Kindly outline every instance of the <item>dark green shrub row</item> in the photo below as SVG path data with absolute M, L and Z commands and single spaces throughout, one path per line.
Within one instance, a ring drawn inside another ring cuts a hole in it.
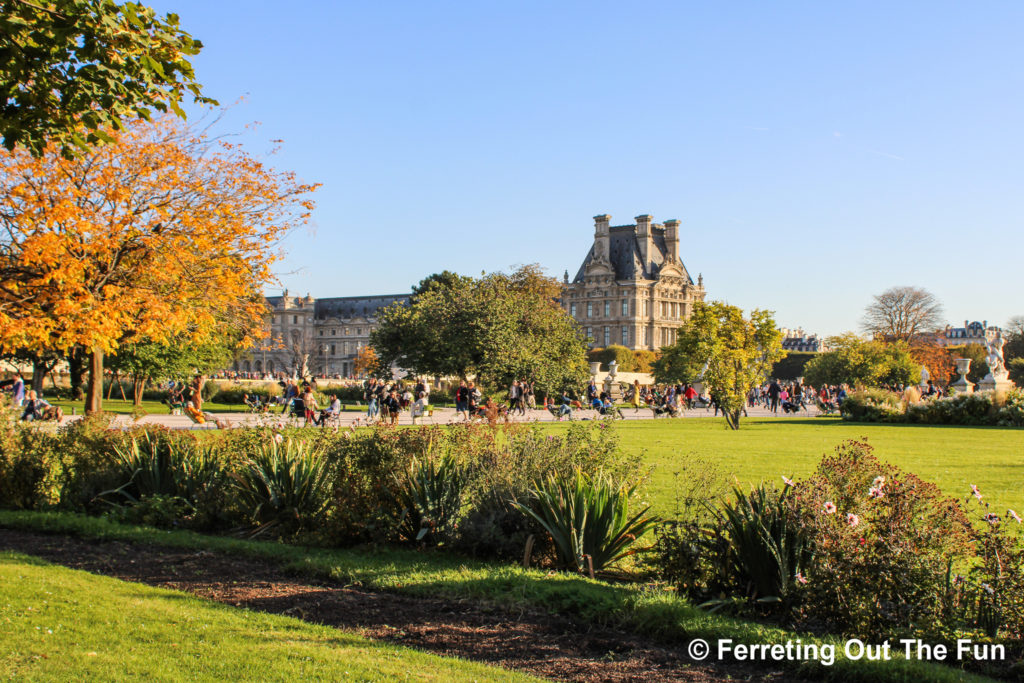
M 127 520 L 212 531 L 246 527 L 322 545 L 339 546 L 369 542 L 407 542 L 452 547 L 476 556 L 520 559 L 528 535 L 539 537 L 538 556 L 551 554 L 540 525 L 514 506 L 533 497 L 536 483 L 547 477 L 572 477 L 578 472 L 603 473 L 631 486 L 641 478 L 639 459 L 618 456 L 615 437 L 605 423 L 575 424 L 563 436 L 548 435 L 536 425 L 513 424 L 500 427 L 480 425 L 392 429 L 377 427 L 352 430 L 237 429 L 197 435 L 160 429 L 112 430 L 100 419 L 86 419 L 54 434 L 16 424 L 0 425 L 0 506 L 18 509 L 62 509 L 114 515 Z
M 771 617 L 795 629 L 844 634 L 878 642 L 888 638 L 925 638 L 943 642 L 968 634 L 1017 641 L 1024 637 L 1024 541 L 1017 512 L 991 510 L 976 488 L 963 502 L 944 496 L 937 487 L 876 458 L 868 445 L 850 441 L 825 458 L 811 477 L 797 482 L 786 480 L 782 490 L 762 484 L 748 494 L 736 489 L 729 499 L 707 503 L 705 518 L 682 516 L 659 531 L 654 561 L 661 574 L 691 600 L 706 607 Z
M 1017 389 L 1003 393 L 984 392 L 968 394 L 958 394 L 947 398 L 916 401 L 905 401 L 902 395 L 878 389 L 855 392 L 849 395 L 840 408 L 844 419 L 863 422 L 889 422 L 958 425 L 1024 426 L 1024 391 Z

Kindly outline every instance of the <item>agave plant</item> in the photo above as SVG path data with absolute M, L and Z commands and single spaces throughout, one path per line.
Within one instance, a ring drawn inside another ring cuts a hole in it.
M 264 524 L 304 520 L 315 517 L 325 510 L 331 499 L 328 477 L 329 471 L 325 459 L 321 458 L 316 450 L 304 442 L 288 439 L 279 444 L 275 439 L 260 446 L 255 455 L 248 459 L 239 472 L 232 475 L 241 503 L 254 519 Z
M 396 504 L 398 512 L 398 533 L 402 539 L 419 542 L 429 538 L 442 542 L 452 531 L 462 506 L 463 490 L 467 479 L 466 474 L 453 455 L 448 454 L 438 459 L 429 459 L 424 462 L 414 460 L 403 477 L 397 477 Z
M 630 485 L 617 483 L 607 476 L 592 477 L 577 469 L 572 475 L 550 475 L 535 484 L 527 502 L 512 501 L 514 506 L 537 521 L 552 536 L 560 565 L 582 571 L 590 569 L 600 571 L 639 551 L 630 547 L 659 522 L 658 518 L 647 515 L 649 507 L 632 516 L 628 515 L 629 499 L 635 492 L 637 484 Z
M 137 504 L 142 498 L 157 495 L 175 497 L 194 503 L 203 491 L 218 483 L 223 476 L 223 469 L 218 458 L 208 450 L 194 449 L 186 444 L 145 433 L 140 436 L 133 436 L 125 446 L 114 446 L 115 459 L 124 483 L 116 489 L 102 493 L 100 497 L 109 500 L 115 494 Z
M 761 484 L 748 494 L 734 487 L 735 501 L 723 505 L 724 532 L 729 540 L 728 564 L 738 581 L 748 585 L 753 597 L 766 602 L 784 600 L 794 585 L 796 575 L 809 563 L 811 556 L 811 542 L 790 509 L 787 500 L 788 488 L 780 492 Z

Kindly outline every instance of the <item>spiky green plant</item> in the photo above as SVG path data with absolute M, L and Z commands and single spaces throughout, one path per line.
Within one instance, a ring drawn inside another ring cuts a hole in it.
M 780 491 L 761 484 L 747 494 L 738 488 L 733 489 L 735 501 L 725 503 L 722 508 L 725 535 L 728 539 L 727 564 L 739 583 L 749 586 L 750 596 L 766 602 L 785 600 L 795 584 L 795 577 L 809 563 L 811 556 L 810 541 L 787 502 L 789 488 Z
M 591 476 L 576 469 L 572 474 L 552 474 L 537 482 L 526 502 L 514 501 L 514 506 L 537 521 L 551 535 L 560 565 L 583 572 L 590 569 L 586 558 L 590 558 L 594 571 L 600 571 L 639 551 L 630 547 L 659 522 L 658 518 L 647 515 L 649 506 L 633 516 L 629 516 L 629 500 L 636 491 L 638 484 L 617 483 L 611 477 L 603 475 Z
M 233 477 L 235 488 L 239 495 L 239 501 L 254 519 L 261 523 L 302 523 L 317 517 L 330 503 L 331 498 L 328 480 L 329 471 L 326 460 L 306 442 L 288 439 L 281 442 L 272 439 L 267 443 L 262 444 Z
M 209 449 L 198 448 L 193 444 L 148 433 L 130 437 L 128 444 L 113 446 L 116 464 L 123 482 L 118 488 L 101 493 L 99 497 L 111 503 L 121 498 L 135 504 L 145 497 L 157 495 L 180 498 L 193 505 L 201 495 L 211 487 L 218 484 L 224 475 L 222 463 Z
M 426 540 L 442 542 L 452 533 L 462 506 L 463 493 L 467 478 L 465 472 L 453 455 L 449 454 L 437 459 L 430 458 L 422 462 L 413 460 L 404 477 L 396 477 L 396 505 L 398 516 L 398 532 L 400 537 L 406 540 L 420 542 Z

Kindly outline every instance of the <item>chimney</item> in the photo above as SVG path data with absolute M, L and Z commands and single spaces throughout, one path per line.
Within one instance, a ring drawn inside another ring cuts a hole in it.
M 594 216 L 595 225 L 594 248 L 594 260 L 609 260 L 610 248 L 609 225 L 611 216 L 607 214 Z
M 651 256 L 653 249 L 653 241 L 651 231 L 652 216 L 648 214 L 644 214 L 636 217 L 636 235 L 641 257 L 641 263 L 645 272 L 650 272 Z
M 667 251 L 667 262 L 675 264 L 679 262 L 679 237 L 678 235 L 679 221 L 675 219 L 671 219 L 664 222 L 665 234 L 665 239 Z

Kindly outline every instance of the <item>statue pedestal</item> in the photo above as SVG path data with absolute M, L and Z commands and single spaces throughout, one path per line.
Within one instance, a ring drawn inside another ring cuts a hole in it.
M 1016 387 L 1014 382 L 1010 380 L 1005 376 L 994 377 L 991 372 L 977 384 L 977 391 L 1008 391 Z
M 604 381 L 604 392 L 608 394 L 613 403 L 621 400 L 622 394 L 619 382 L 614 380 L 611 376 L 607 376 Z
M 950 393 L 958 394 L 965 393 L 973 393 L 975 385 L 962 376 L 962 377 L 955 382 L 949 384 L 948 388 Z

